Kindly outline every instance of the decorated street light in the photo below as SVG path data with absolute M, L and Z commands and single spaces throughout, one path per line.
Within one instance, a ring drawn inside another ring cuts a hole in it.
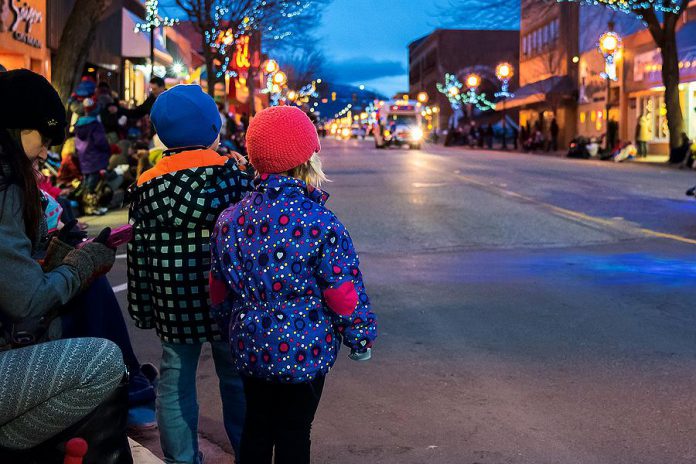
M 272 80 L 274 84 L 281 86 L 285 85 L 287 82 L 287 76 L 284 72 L 280 71 L 277 71 L 273 76 Z
M 471 91 L 475 92 L 478 87 L 480 86 L 481 82 L 481 78 L 478 74 L 472 73 L 467 76 L 465 80 L 467 88 Z
M 607 148 L 611 148 L 611 142 L 609 139 L 609 114 L 611 107 L 611 81 L 618 81 L 618 75 L 616 66 L 622 47 L 622 39 L 614 30 L 614 22 L 609 22 L 608 27 L 608 31 L 603 34 L 599 39 L 598 47 L 600 52 L 603 56 L 605 63 L 604 71 L 601 75 L 606 81 L 607 85 L 606 106 L 606 114 L 605 121 L 606 127 L 605 136 Z
M 455 86 L 449 88 L 448 92 L 451 97 L 455 97 L 459 95 L 460 91 L 461 90 L 457 87 L 453 87 Z
M 502 62 L 496 68 L 496 76 L 501 83 L 501 91 L 495 94 L 496 97 L 502 99 L 502 127 L 503 131 L 502 136 L 502 149 L 507 149 L 506 126 L 506 109 L 505 107 L 506 99 L 513 96 L 509 91 L 509 82 L 514 74 L 514 69 L 512 65 L 506 62 Z
M 263 64 L 263 68 L 266 73 L 269 74 L 273 74 L 277 72 L 279 68 L 278 64 L 275 60 L 269 59 Z
M 145 22 L 135 24 L 134 33 L 147 32 L 150 34 L 150 68 L 151 78 L 154 77 L 154 70 L 155 60 L 154 56 L 155 44 L 155 30 L 158 28 L 171 27 L 179 22 L 179 20 L 174 18 L 162 17 L 159 14 L 158 0 L 146 0 L 145 5 L 146 11 Z

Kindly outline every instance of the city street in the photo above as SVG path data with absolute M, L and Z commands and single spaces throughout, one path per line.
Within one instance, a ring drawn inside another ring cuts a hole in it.
M 323 140 L 323 159 L 332 183 L 325 188 L 333 195 L 328 204 L 347 225 L 359 252 L 366 285 L 380 322 L 380 334 L 370 363 L 353 363 L 345 350 L 328 378 L 313 430 L 313 462 L 324 464 L 375 463 L 584 464 L 692 463 L 696 461 L 696 399 L 693 394 L 696 383 L 696 252 L 696 202 L 683 195 L 696 181 L 696 173 L 660 167 L 562 159 L 552 157 L 426 146 L 422 151 L 375 150 L 372 142 Z M 215 375 L 209 355 L 204 357 L 199 373 L 202 436 L 229 451 L 223 428 Z M 140 361 L 159 362 L 160 348 L 155 333 L 136 330 L 128 320 Z M 126 256 L 121 255 L 109 276 L 125 312 Z M 91 220 L 92 233 L 99 225 L 125 222 L 125 212 Z M 157 441 L 151 440 L 154 453 L 161 454 Z

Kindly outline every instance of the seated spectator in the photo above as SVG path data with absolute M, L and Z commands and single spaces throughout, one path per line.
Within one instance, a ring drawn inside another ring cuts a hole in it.
M 36 159 L 45 159 L 48 146 L 63 143 L 67 124 L 64 107 L 57 93 L 45 78 L 28 70 L 17 70 L 0 74 L 0 99 L 15 111 L 0 113 L 0 258 L 4 271 L 0 273 L 0 346 L 0 368 L 3 373 L 0 388 L 0 462 L 56 462 L 49 458 L 36 458 L 36 453 L 55 455 L 56 446 L 41 447 L 82 420 L 92 420 L 89 461 L 110 464 L 132 462 L 125 432 L 117 418 L 103 414 L 89 415 L 96 408 L 108 401 L 117 415 L 126 411 L 114 395 L 126 374 L 121 352 L 115 344 L 104 339 L 84 338 L 37 343 L 60 330 L 55 324 L 47 325 L 53 313 L 112 267 L 116 253 L 100 242 L 92 242 L 76 249 L 54 240 L 49 245 L 43 267 L 32 257 L 43 245 L 47 229 L 33 166 Z

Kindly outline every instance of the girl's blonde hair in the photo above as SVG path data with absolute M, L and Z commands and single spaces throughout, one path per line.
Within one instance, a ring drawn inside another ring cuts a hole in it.
M 318 153 L 314 153 L 308 161 L 288 171 L 288 176 L 296 178 L 301 180 L 308 184 L 320 189 L 323 184 L 330 181 L 323 171 L 321 159 Z

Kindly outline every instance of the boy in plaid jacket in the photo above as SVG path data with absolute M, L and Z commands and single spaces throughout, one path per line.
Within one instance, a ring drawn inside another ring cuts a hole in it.
M 198 406 L 196 396 L 196 372 L 202 343 L 211 342 L 216 371 L 219 377 L 225 427 L 233 448 L 238 450 L 245 409 L 242 383 L 229 358 L 227 345 L 209 311 L 210 234 L 219 213 L 230 204 L 239 201 L 250 188 L 250 181 L 233 160 L 214 151 L 218 144 L 221 121 L 215 102 L 196 85 L 178 85 L 160 95 L 152 109 L 151 119 L 162 141 L 168 149 L 155 167 L 142 174 L 138 181 L 130 211 L 130 221 L 134 228 L 134 239 L 128 246 L 128 290 L 129 312 L 139 328 L 156 330 L 162 342 L 161 378 L 158 387 L 157 412 L 162 446 L 166 462 L 199 464 L 200 460 L 197 439 Z

